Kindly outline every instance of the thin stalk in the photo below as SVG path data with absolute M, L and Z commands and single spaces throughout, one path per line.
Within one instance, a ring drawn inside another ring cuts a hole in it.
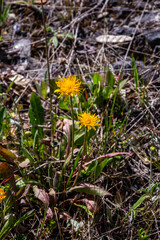
M 40 237 L 42 233 L 44 227 L 45 221 L 45 220 L 47 213 L 48 206 L 46 205 L 45 204 L 44 214 L 43 221 L 41 225 L 41 229 L 39 234 L 37 235 Z
M 17 110 L 17 112 L 19 119 L 22 130 L 23 135 L 24 135 L 24 131 L 23 124 L 20 114 L 19 109 L 17 104 L 14 100 L 12 96 L 7 93 L 0 94 L 3 96 L 5 96 L 5 95 L 10 97 L 15 106 Z M 5 101 L 4 100 L 3 105 L 5 105 Z
M 81 164 L 75 179 L 73 185 L 74 186 L 75 186 L 79 176 L 82 169 L 84 157 L 87 152 L 87 128 L 85 128 L 85 133 L 83 145 L 83 151 L 81 160 Z
M 70 97 L 71 107 L 72 121 L 72 149 L 70 161 L 73 157 L 74 143 L 74 117 L 73 106 L 73 102 L 72 97 Z
M 52 93 L 53 91 L 51 82 L 50 73 L 50 66 L 49 62 L 48 49 L 47 37 L 46 28 L 45 17 L 44 13 L 44 9 L 42 0 L 41 0 L 42 12 L 43 25 L 44 29 L 45 42 L 46 48 L 47 65 L 48 78 L 50 90 L 49 94 L 50 100 L 50 111 L 51 127 L 51 144 L 53 145 L 54 129 L 53 116 L 52 111 L 53 113 L 52 102 Z M 53 157 L 53 148 L 52 146 L 51 154 Z
M 83 145 L 83 149 L 82 158 L 84 158 L 85 154 L 86 156 L 87 150 L 87 126 L 85 129 L 85 133 Z
M 150 159 L 150 172 L 149 185 L 149 192 L 151 190 L 151 186 L 152 174 L 152 164 L 153 166 L 152 162 L 153 158 L 152 157 L 153 151 L 155 150 L 154 146 L 151 146 L 150 148 L 151 152 Z M 152 142 L 153 140 L 153 134 L 152 136 Z M 152 134 L 152 133 L 151 132 L 151 134 Z
M 151 186 L 152 174 L 152 154 L 151 152 L 150 163 L 150 172 L 149 185 L 149 192 L 151 190 Z
M 2 224 L 4 224 L 4 220 L 3 207 L 3 202 L 1 202 L 1 218 Z
M 109 124 L 108 131 L 109 131 L 111 127 L 112 119 L 113 112 L 115 105 L 117 94 L 118 84 L 117 86 L 117 90 L 116 88 L 115 92 L 112 105 L 111 111 L 109 119 Z

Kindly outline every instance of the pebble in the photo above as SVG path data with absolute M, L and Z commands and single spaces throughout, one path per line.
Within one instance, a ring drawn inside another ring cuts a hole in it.
M 149 44 L 154 50 L 155 46 L 160 44 L 160 30 L 154 30 L 156 31 L 151 31 L 149 34 L 145 35 L 145 37 Z
M 18 50 L 19 52 L 19 58 L 22 59 L 29 58 L 31 55 L 31 40 L 27 38 L 23 38 L 19 40 L 17 40 L 14 42 L 14 46 L 13 48 Z

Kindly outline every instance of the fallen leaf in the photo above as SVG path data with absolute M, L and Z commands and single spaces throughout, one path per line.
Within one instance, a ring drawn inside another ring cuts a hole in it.
M 107 35 L 101 35 L 96 38 L 96 41 L 100 43 L 122 43 L 127 41 L 131 41 L 132 39 L 132 37 L 125 35 L 111 35 L 105 34 Z
M 3 148 L 0 144 L 0 155 L 4 157 L 2 158 L 4 158 L 8 161 L 13 163 L 14 161 L 17 157 L 15 154 L 8 149 Z
M 52 187 L 49 192 L 49 200 L 50 206 L 54 206 L 57 200 L 56 196 L 56 192 L 55 191 Z
M 48 193 L 45 192 L 47 191 L 40 189 L 35 185 L 34 187 L 33 185 L 33 190 L 36 197 L 46 205 L 49 205 L 49 197 Z
M 51 209 L 52 208 L 48 208 L 47 213 L 45 219 L 46 221 L 50 221 L 53 217 L 53 213 Z

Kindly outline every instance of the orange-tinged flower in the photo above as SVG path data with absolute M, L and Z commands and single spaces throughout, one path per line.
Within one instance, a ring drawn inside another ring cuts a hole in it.
M 80 128 L 84 127 L 83 126 L 88 128 L 90 130 L 92 127 L 95 131 L 97 129 L 94 127 L 99 126 L 100 126 L 100 122 L 99 124 L 100 120 L 99 117 L 95 114 L 93 114 L 93 115 L 86 111 L 82 113 L 81 113 L 79 117 L 78 116 L 79 121 L 76 123 L 80 123 Z
M 55 92 L 60 93 L 59 98 L 64 95 L 67 97 L 68 96 L 79 95 L 80 91 L 81 83 L 78 79 L 77 80 L 75 75 L 73 76 L 70 75 L 66 78 L 64 77 L 60 79 L 56 82 L 58 89 L 55 90 Z
M 5 199 L 6 196 L 5 193 L 4 189 L 0 188 L 0 202 L 4 199 Z

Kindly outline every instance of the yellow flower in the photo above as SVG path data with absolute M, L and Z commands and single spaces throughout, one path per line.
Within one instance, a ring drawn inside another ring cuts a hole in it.
M 78 116 L 79 121 L 76 123 L 80 123 L 80 128 L 84 127 L 83 126 L 88 128 L 90 130 L 92 127 L 95 131 L 96 130 L 95 126 L 100 126 L 100 120 L 98 116 L 94 114 L 92 115 L 88 112 L 87 111 L 82 113 L 81 113 L 79 117 Z
M 151 151 L 154 151 L 155 149 L 154 145 L 153 147 L 152 145 L 150 148 Z
M 5 199 L 6 196 L 5 193 L 4 189 L 0 188 L 0 202 L 4 199 Z
M 77 80 L 75 75 L 73 76 L 70 75 L 66 78 L 59 79 L 56 83 L 58 88 L 58 89 L 55 90 L 55 92 L 60 93 L 59 98 L 64 95 L 67 96 L 79 95 L 80 91 L 81 82 L 78 80 Z

